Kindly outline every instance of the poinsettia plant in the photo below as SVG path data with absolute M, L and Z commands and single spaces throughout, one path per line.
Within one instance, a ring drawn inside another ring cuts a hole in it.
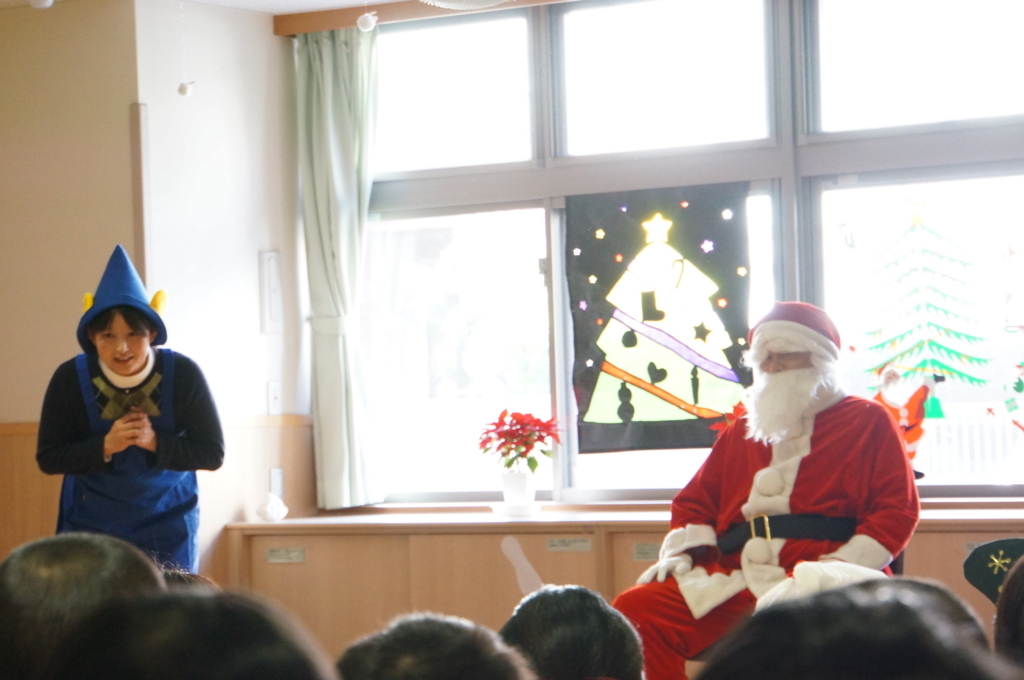
M 532 473 L 538 466 L 538 460 L 533 454 L 535 450 L 544 456 L 551 457 L 549 441 L 560 442 L 555 419 L 543 420 L 527 413 L 510 413 L 507 409 L 502 411 L 498 419 L 486 427 L 480 437 L 480 448 L 485 454 L 498 453 L 505 468 L 521 471 L 522 460 Z

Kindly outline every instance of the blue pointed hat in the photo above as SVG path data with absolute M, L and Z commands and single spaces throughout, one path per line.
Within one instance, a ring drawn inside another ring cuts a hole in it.
M 151 304 L 147 299 L 147 295 L 142 280 L 123 247 L 118 244 L 112 254 L 94 295 L 86 294 L 83 315 L 78 325 L 77 336 L 80 345 L 86 353 L 95 354 L 96 350 L 86 331 L 87 325 L 95 318 L 112 307 L 125 306 L 135 308 L 145 315 L 157 332 L 153 345 L 160 345 L 166 342 L 167 334 L 165 326 L 157 310 L 162 306 L 163 290 L 156 293 Z

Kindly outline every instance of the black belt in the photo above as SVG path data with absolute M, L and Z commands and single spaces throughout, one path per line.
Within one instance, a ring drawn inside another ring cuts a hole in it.
M 843 517 L 828 517 L 817 514 L 794 514 L 770 516 L 761 514 L 755 516 L 747 523 L 734 524 L 718 538 L 718 548 L 723 555 L 741 550 L 748 539 L 762 537 L 768 539 L 778 538 L 809 539 L 847 542 L 855 533 L 857 524 L 855 518 Z

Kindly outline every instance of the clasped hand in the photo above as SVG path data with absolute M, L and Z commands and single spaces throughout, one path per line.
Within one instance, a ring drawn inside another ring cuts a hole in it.
M 123 451 L 133 445 L 151 451 L 156 451 L 156 437 L 149 418 L 146 414 L 137 407 L 133 406 L 130 412 L 115 421 L 110 430 L 104 438 L 104 457 L 108 462 L 114 454 Z

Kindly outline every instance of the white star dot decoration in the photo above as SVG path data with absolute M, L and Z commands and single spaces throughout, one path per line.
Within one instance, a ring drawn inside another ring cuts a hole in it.
M 722 211 L 721 215 L 724 220 L 731 220 L 733 216 L 733 211 L 730 209 L 726 209 Z
M 597 278 L 595 275 L 591 275 L 588 279 L 588 281 L 592 284 L 596 283 L 597 282 Z
M 714 250 L 714 246 L 713 242 L 709 240 L 705 240 L 700 247 L 706 254 Z

